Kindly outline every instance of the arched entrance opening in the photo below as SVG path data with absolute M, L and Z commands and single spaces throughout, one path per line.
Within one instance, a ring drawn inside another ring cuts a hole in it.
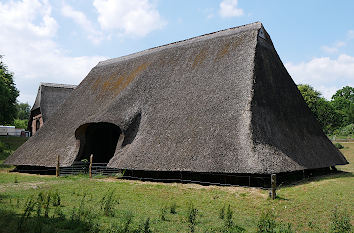
M 119 138 L 122 132 L 120 128 L 116 125 L 111 123 L 103 122 L 96 123 L 91 123 L 85 124 L 81 126 L 76 130 L 75 135 L 76 139 L 79 140 L 80 146 L 76 161 L 80 161 L 85 159 L 89 160 L 90 155 L 93 154 L 93 162 L 98 163 L 108 163 L 113 156 L 115 152 Z

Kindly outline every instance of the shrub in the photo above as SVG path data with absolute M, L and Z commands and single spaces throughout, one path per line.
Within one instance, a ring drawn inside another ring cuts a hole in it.
M 227 228 L 231 228 L 233 225 L 233 219 L 232 221 L 233 211 L 231 209 L 230 205 L 228 205 L 227 212 L 226 211 L 225 225 Z
M 176 203 L 172 203 L 170 207 L 170 213 L 172 214 L 176 214 L 177 212 L 176 211 L 177 207 Z
M 137 229 L 134 231 L 132 232 L 141 233 L 139 232 L 146 233 L 151 233 L 152 231 L 150 229 L 150 219 L 149 217 L 140 225 L 139 225 L 138 229 Z
M 224 219 L 225 215 L 225 205 L 222 205 L 224 206 L 220 209 L 219 216 L 220 219 Z
M 60 206 L 61 204 L 61 199 L 59 194 L 57 191 L 53 194 L 52 201 L 52 205 L 55 206 Z
M 126 212 L 123 218 L 124 220 L 124 222 L 123 227 L 121 232 L 129 232 L 129 229 L 133 219 L 134 215 L 130 212 Z
M 332 212 L 330 228 L 330 232 L 333 233 L 342 233 L 351 232 L 352 226 L 350 221 L 350 217 L 348 212 L 344 210 L 342 211 L 338 211 L 337 206 Z
M 162 221 L 166 221 L 167 220 L 166 216 L 167 212 L 167 210 L 166 206 L 163 206 L 160 210 L 160 218 Z
M 150 218 L 147 218 L 145 222 L 144 223 L 144 227 L 143 232 L 146 233 L 150 233 L 151 232 L 150 227 Z
M 338 149 L 342 149 L 345 147 L 343 145 L 339 143 L 335 143 L 335 147 Z
M 115 198 L 114 197 L 114 190 L 110 190 L 112 191 L 108 191 L 102 198 L 100 202 L 101 211 L 102 209 L 105 216 L 109 216 L 113 217 L 114 215 L 114 213 L 115 205 L 119 204 L 119 200 Z
M 189 222 L 189 226 L 190 232 L 194 233 L 193 232 L 195 231 L 195 227 L 197 222 L 196 220 L 197 220 L 198 209 L 193 206 L 193 204 L 190 204 L 188 211 L 187 220 L 188 224 Z
M 15 119 L 13 123 L 16 128 L 21 129 L 26 129 L 28 124 L 28 120 Z
M 245 232 L 245 229 L 239 226 L 234 223 L 232 218 L 233 216 L 233 212 L 230 205 L 228 205 L 228 207 L 226 211 L 226 215 L 224 215 L 224 230 L 223 228 L 222 232 L 229 232 L 238 233 Z M 223 208 L 224 210 L 224 207 Z
M 272 212 L 268 211 L 264 212 L 263 212 L 257 224 L 257 233 L 270 233 L 275 232 L 276 225 L 275 216 Z
M 339 134 L 343 136 L 347 136 L 354 135 L 354 124 L 350 124 L 346 126 L 341 128 L 339 131 Z

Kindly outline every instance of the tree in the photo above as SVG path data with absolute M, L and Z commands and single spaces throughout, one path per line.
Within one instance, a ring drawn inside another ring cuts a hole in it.
M 0 111 L 0 123 L 3 124 L 11 124 L 16 116 L 17 115 L 16 102 L 16 98 L 18 97 L 19 93 L 15 86 L 13 79 L 13 73 L 9 72 L 6 65 L 2 62 L 2 57 L 0 54 Z
M 313 89 L 314 88 L 309 85 L 305 84 L 299 84 L 298 87 L 305 101 L 311 110 L 314 110 L 314 109 L 316 106 L 317 102 L 321 97 L 321 93 Z M 315 111 L 311 111 L 313 112 Z
M 16 127 L 14 128 L 27 129 L 28 120 L 15 119 L 13 123 L 13 125 Z
M 342 116 L 342 122 L 341 124 L 343 127 L 347 125 L 352 124 L 354 123 L 354 88 L 349 86 L 346 86 L 336 92 L 332 97 L 331 105 L 335 108 L 336 112 Z
M 28 120 L 28 117 L 29 119 L 31 109 L 29 104 L 27 103 L 18 103 L 16 104 L 17 110 L 17 119 L 24 120 Z
M 340 127 L 341 123 L 341 116 L 335 109 L 331 104 L 331 103 L 321 96 L 321 93 L 309 85 L 305 84 L 299 84 L 298 87 L 305 101 L 316 118 L 320 124 L 322 128 L 325 133 L 332 133 L 336 129 Z
M 347 100 L 353 103 L 354 103 L 354 88 L 349 86 L 346 86 L 336 92 L 332 97 L 332 100 L 338 98 L 338 97 L 342 97 Z

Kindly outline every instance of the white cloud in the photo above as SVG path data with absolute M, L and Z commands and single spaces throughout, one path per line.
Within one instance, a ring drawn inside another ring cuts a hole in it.
M 238 2 L 238 0 L 224 0 L 220 3 L 219 8 L 220 6 L 219 12 L 220 16 L 224 18 L 230 17 L 234 17 L 241 16 L 244 14 L 243 9 L 239 8 L 237 8 Z
M 158 11 L 154 5 L 148 0 L 94 0 L 93 5 L 97 9 L 98 13 L 98 21 L 100 25 L 103 30 L 112 31 L 118 30 L 121 34 L 131 36 L 137 36 L 141 37 L 146 35 L 152 31 L 163 28 L 166 24 L 166 21 L 162 19 Z
M 345 47 L 350 41 L 354 39 L 354 31 L 352 30 L 348 30 L 346 37 L 343 41 L 339 41 L 330 46 L 326 46 L 326 45 L 321 47 L 322 50 L 327 53 L 331 54 L 340 52 L 340 49 Z
M 349 40 L 354 39 L 354 30 L 349 30 L 347 33 L 347 37 Z
M 63 4 L 61 11 L 62 15 L 66 17 L 70 18 L 82 28 L 88 35 L 89 40 L 96 44 L 100 43 L 104 38 L 103 37 L 103 33 L 100 31 L 95 29 L 95 28 L 91 21 L 87 18 L 85 14 L 79 11 L 75 10 L 70 6 L 66 4 Z
M 340 41 L 331 46 L 322 46 L 322 50 L 328 53 L 336 53 L 340 51 L 338 50 L 342 47 L 346 46 L 346 42 L 342 41 Z
M 15 2 L 11 1 L 6 4 L 0 2 L 0 23 L 1 27 L 5 29 L 10 28 L 14 32 L 20 32 L 26 34 L 30 34 L 37 37 L 46 37 L 55 35 L 57 30 L 58 26 L 54 18 L 51 17 L 51 7 L 47 1 L 31 0 L 24 0 L 21 2 Z M 42 20 L 39 25 L 33 23 L 38 15 Z
M 8 66 L 10 71 L 15 73 L 14 79 L 17 87 L 20 91 L 19 101 L 33 103 L 38 86 L 40 82 L 51 82 L 77 84 L 81 81 L 92 67 L 105 58 L 96 56 L 92 57 L 83 56 L 79 57 L 72 57 L 67 54 L 55 43 L 54 39 L 58 26 L 56 20 L 52 17 L 50 4 L 45 0 L 25 0 L 17 2 L 10 1 L 6 3 L 0 3 L 0 26 L 1 30 L 0 37 L 0 54 L 4 55 L 4 61 Z
M 289 72 L 292 77 L 297 84 L 310 84 L 316 89 L 322 92 L 323 96 L 329 100 L 335 91 L 347 85 L 354 86 L 354 57 L 344 54 L 340 54 L 336 59 L 332 59 L 328 57 L 313 58 L 313 59 L 307 62 L 302 62 L 297 64 L 291 63 L 286 63 L 285 65 Z

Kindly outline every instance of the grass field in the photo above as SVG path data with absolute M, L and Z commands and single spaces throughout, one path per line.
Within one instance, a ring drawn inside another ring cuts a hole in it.
M 0 136 L 0 137 L 0 168 L 9 167 L 4 165 L 3 166 L 3 161 L 12 153 L 21 145 L 28 139 L 24 137 Z
M 277 192 L 279 198 L 272 200 L 268 199 L 268 191 L 252 188 L 208 186 L 175 183 L 169 184 L 123 180 L 115 178 L 102 178 L 90 179 L 86 176 L 59 177 L 14 173 L 10 173 L 11 168 L 0 167 L 0 232 L 192 232 L 243 232 L 257 232 L 257 225 L 269 226 L 276 225 L 275 230 L 267 232 L 330 232 L 333 222 L 342 223 L 348 220 L 354 225 L 354 143 L 342 143 L 346 147 L 341 150 L 349 161 L 349 165 L 337 167 L 342 173 L 319 177 L 301 182 L 293 186 L 281 187 Z M 339 215 L 333 218 L 335 209 Z

